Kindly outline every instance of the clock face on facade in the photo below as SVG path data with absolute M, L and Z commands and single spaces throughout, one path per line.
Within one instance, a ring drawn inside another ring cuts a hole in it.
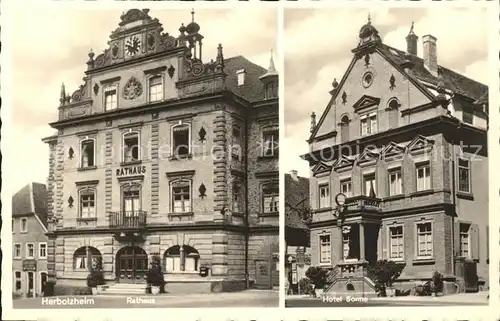
M 140 48 L 141 42 L 138 36 L 132 36 L 126 40 L 125 45 L 125 52 L 126 52 L 128 56 L 133 56 L 139 53 L 140 52 Z

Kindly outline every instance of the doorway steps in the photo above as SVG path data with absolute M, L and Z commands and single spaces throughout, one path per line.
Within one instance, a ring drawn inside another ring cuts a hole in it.
M 144 295 L 146 290 L 146 284 L 144 283 L 139 283 L 135 284 L 131 283 L 116 283 L 114 284 L 109 286 L 108 288 L 104 289 L 103 294 L 114 294 L 121 295 L 119 294 L 140 295 Z
M 367 296 L 376 296 L 376 284 L 372 279 L 365 275 L 342 275 L 340 266 L 335 266 L 329 272 L 327 276 L 327 283 L 324 289 L 324 293 L 338 294 L 345 294 L 347 293 L 351 295 L 356 294 L 363 294 Z

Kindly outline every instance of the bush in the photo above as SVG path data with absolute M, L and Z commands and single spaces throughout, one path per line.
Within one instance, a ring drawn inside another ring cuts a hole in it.
M 312 283 L 310 279 L 306 278 L 301 278 L 298 283 L 300 294 L 311 294 L 313 291 Z
M 393 261 L 383 260 L 379 260 L 373 265 L 368 266 L 367 273 L 370 278 L 375 282 L 376 286 L 376 290 L 380 296 L 386 296 L 386 288 L 391 287 L 394 282 L 401 274 L 405 266 L 404 264 L 398 264 Z
M 94 287 L 98 287 L 96 286 L 101 285 L 105 284 L 103 272 L 99 270 L 92 270 L 88 276 L 87 277 L 87 286 L 91 288 Z
M 432 277 L 433 287 L 433 292 L 436 293 L 442 293 L 443 291 L 444 284 L 443 280 L 443 276 L 440 272 L 436 271 L 435 271 Z
M 432 288 L 431 283 L 432 282 L 428 281 L 423 284 L 424 285 L 419 285 L 415 287 L 415 295 L 418 296 L 430 296 L 432 293 Z
M 312 266 L 307 269 L 307 270 L 305 274 L 308 279 L 314 284 L 316 290 L 317 289 L 322 289 L 326 284 L 326 280 L 327 272 L 324 268 Z

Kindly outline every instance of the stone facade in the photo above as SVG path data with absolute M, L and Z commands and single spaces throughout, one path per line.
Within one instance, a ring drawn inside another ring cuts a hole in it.
M 311 121 L 310 153 L 304 156 L 310 163 L 310 203 L 315 212 L 311 226 L 311 242 L 312 264 L 330 269 L 332 286 L 329 290 L 342 292 L 359 291 L 362 284 L 373 291 L 373 282 L 366 277 L 367 266 L 385 258 L 406 265 L 395 287 L 412 289 L 423 281 L 430 280 L 435 271 L 442 273 L 445 280 L 445 293 L 478 289 L 463 273 L 464 265 L 477 270 L 479 285 L 488 286 L 489 257 L 488 252 L 488 198 L 487 107 L 487 87 L 440 66 L 436 74 L 432 74 L 422 59 L 413 54 L 400 51 L 382 43 L 377 31 L 370 22 L 360 30 L 360 45 L 353 50 L 354 56 L 346 73 L 339 82 L 334 80 L 331 100 L 317 124 L 314 114 Z M 340 193 L 348 197 L 339 207 L 335 197 Z M 456 88 L 457 79 L 465 79 L 460 88 Z M 436 55 L 431 46 L 427 55 Z
M 44 139 L 50 145 L 49 168 L 49 254 L 49 272 L 61 285 L 82 286 L 89 272 L 88 257 L 98 258 L 108 283 L 142 281 L 146 262 L 155 254 L 161 257 L 167 283 L 206 284 L 204 291 L 229 291 L 243 289 L 262 280 L 255 272 L 263 248 L 274 246 L 272 253 L 277 253 L 278 236 L 278 212 L 268 210 L 261 185 L 277 178 L 277 153 L 267 154 L 268 148 L 261 144 L 267 127 L 278 126 L 277 74 L 272 59 L 268 71 L 240 56 L 224 60 L 222 46 L 218 46 L 216 60 L 208 64 L 202 63 L 200 26 L 194 22 L 182 27 L 179 38 L 160 33 L 162 27 L 157 20 L 149 17 L 148 10 L 133 10 L 124 14 L 119 28 L 111 34 L 110 48 L 100 55 L 90 53 L 84 85 L 70 97 L 62 87 L 59 120 L 50 125 L 59 130 L 57 135 Z M 277 255 L 266 256 L 266 265 L 276 267 Z M 127 268 L 126 255 L 142 267 Z M 127 52 L 129 43 L 139 43 L 136 53 Z M 209 269 L 208 277 L 199 275 L 202 267 Z M 133 137 L 135 145 L 128 148 L 127 137 Z M 278 281 L 267 277 L 267 287 Z M 153 87 L 152 78 L 159 79 L 159 85 Z M 86 143 L 91 142 L 89 155 Z

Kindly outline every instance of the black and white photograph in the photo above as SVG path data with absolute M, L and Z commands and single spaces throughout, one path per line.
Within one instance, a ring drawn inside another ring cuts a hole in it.
M 491 280 L 489 276 L 489 168 L 488 163 L 489 85 L 492 70 L 489 57 L 489 30 L 499 32 L 486 7 L 443 8 L 437 7 L 399 8 L 386 6 L 382 8 L 302 9 L 285 8 L 284 17 L 284 84 L 284 113 L 285 123 L 280 166 L 285 180 L 285 307 L 327 307 L 487 305 Z
M 8 183 L 12 193 L 12 301 L 14 311 L 21 309 L 204 307 L 279 307 L 279 134 L 277 46 L 277 10 L 272 8 L 183 9 L 111 8 L 45 5 L 11 6 L 9 12 L 13 16 L 9 30 L 16 30 L 12 43 L 12 134 L 15 140 L 9 155 L 14 179 Z

